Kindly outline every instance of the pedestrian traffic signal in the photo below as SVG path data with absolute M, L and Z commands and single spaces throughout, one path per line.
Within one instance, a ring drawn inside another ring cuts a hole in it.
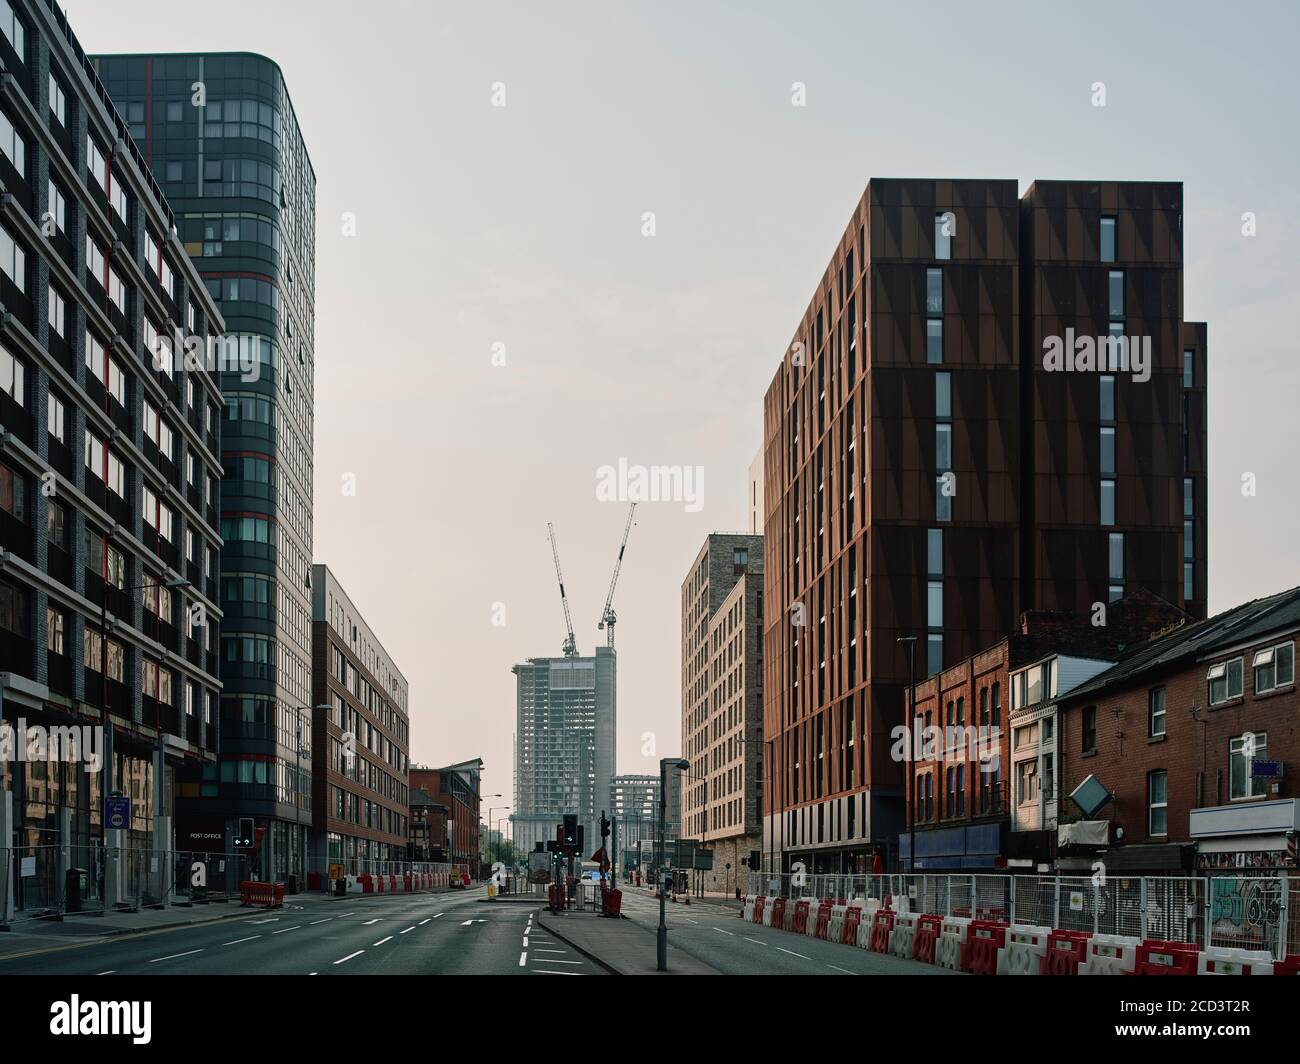
M 562 831 L 562 843 L 566 847 L 580 846 L 578 819 L 576 814 L 565 814 L 563 818 Z
M 254 844 L 254 820 L 250 818 L 240 818 L 239 827 L 234 843 L 234 848 L 252 849 Z
M 610 831 L 610 822 L 602 810 L 600 821 L 600 832 L 602 839 L 608 838 Z
M 756 850 L 752 850 L 749 856 L 747 864 L 752 871 L 758 871 L 761 866 L 761 851 Z

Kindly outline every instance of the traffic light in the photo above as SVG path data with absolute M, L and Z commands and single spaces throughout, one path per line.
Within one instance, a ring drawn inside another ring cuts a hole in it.
M 756 850 L 752 850 L 748 859 L 748 867 L 753 871 L 758 871 L 761 866 L 761 851 Z
M 603 812 L 602 812 L 600 820 L 600 832 L 602 839 L 608 838 L 610 831 L 610 822 Z
M 254 820 L 250 818 L 240 818 L 239 827 L 233 846 L 238 849 L 251 849 L 254 844 Z
M 561 841 L 565 847 L 581 846 L 577 814 L 564 814 L 563 820 Z

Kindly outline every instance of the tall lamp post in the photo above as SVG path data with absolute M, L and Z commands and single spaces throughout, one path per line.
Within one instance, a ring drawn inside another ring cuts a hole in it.
M 909 834 L 909 872 L 915 872 L 915 796 L 916 786 L 915 765 L 913 761 L 915 746 L 913 741 L 908 741 L 908 748 L 905 752 L 904 763 L 907 773 L 907 783 Z M 915 707 L 915 636 L 897 637 L 896 643 L 907 644 L 909 661 L 909 688 L 908 705 L 903 719 L 904 735 L 911 739 L 911 730 L 914 725 Z
M 665 837 L 665 825 L 667 801 L 667 772 L 670 767 L 683 771 L 689 770 L 689 762 L 685 759 L 663 758 L 660 762 L 660 775 L 659 842 L 659 861 L 656 869 L 657 885 L 659 893 L 659 922 L 657 934 L 657 970 L 667 972 L 667 960 L 666 895 L 663 882 L 662 863 L 664 859 Z
M 489 807 L 487 820 L 488 836 L 488 841 L 491 848 L 489 852 L 489 861 L 499 859 L 499 846 L 491 841 L 492 832 L 495 830 L 495 823 L 498 822 L 493 820 L 493 813 L 498 810 L 510 809 L 509 805 L 495 807 Z M 500 820 L 505 818 L 498 818 Z

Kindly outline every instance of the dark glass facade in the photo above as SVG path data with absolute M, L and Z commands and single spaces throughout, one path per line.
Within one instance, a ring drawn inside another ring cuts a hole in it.
M 0 1 L 0 176 L 6 193 L 0 211 L 0 545 L 0 680 L 6 726 L 111 726 L 111 775 L 60 756 L 0 764 L 14 817 L 13 841 L 32 870 L 19 885 L 18 902 L 23 907 L 58 906 L 67 867 L 87 868 L 90 895 L 101 900 L 164 896 L 167 878 L 138 854 L 171 849 L 171 816 L 184 781 L 216 767 L 218 697 L 220 382 L 207 355 L 223 330 L 220 313 L 172 230 L 174 215 L 63 15 L 53 3 Z M 130 817 L 118 840 L 106 832 L 103 799 L 115 790 L 131 800 Z M 117 868 L 102 846 L 106 838 L 133 854 Z
M 221 529 L 225 543 L 221 580 L 221 760 L 205 772 L 194 800 L 185 799 L 177 812 L 199 828 L 232 831 L 234 818 L 253 817 L 258 831 L 258 861 L 265 876 L 301 875 L 311 821 L 311 636 L 312 472 L 314 350 L 315 178 L 281 72 L 273 61 L 250 53 L 99 56 L 95 61 L 105 84 L 174 206 L 179 237 L 225 317 L 232 359 L 224 366 L 223 467 Z

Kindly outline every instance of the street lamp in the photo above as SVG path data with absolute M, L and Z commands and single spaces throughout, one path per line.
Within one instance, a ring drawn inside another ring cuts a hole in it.
M 904 756 L 904 763 L 907 773 L 908 814 L 909 826 L 909 872 L 915 872 L 915 800 L 916 782 L 915 767 L 912 756 L 916 746 L 910 740 Z M 911 738 L 911 730 L 914 725 L 915 707 L 915 656 L 916 636 L 903 636 L 897 638 L 895 642 L 907 644 L 909 660 L 909 686 L 908 709 L 905 713 L 903 723 L 905 737 Z
M 679 758 L 662 758 L 660 762 L 660 777 L 659 860 L 656 869 L 657 886 L 659 891 L 659 922 L 657 934 L 657 970 L 667 972 L 667 961 L 666 897 L 662 880 L 662 864 L 664 857 L 665 837 L 665 824 L 667 800 L 667 771 L 671 767 L 681 771 L 689 770 L 690 765 L 688 760 Z
M 488 812 L 487 823 L 489 844 L 492 845 L 491 840 L 491 835 L 494 829 L 494 823 L 492 815 L 496 810 L 509 809 L 511 805 L 507 805 L 498 807 L 489 807 Z M 489 856 L 495 861 L 496 855 L 490 852 Z M 480 853 L 482 852 L 480 846 Z

